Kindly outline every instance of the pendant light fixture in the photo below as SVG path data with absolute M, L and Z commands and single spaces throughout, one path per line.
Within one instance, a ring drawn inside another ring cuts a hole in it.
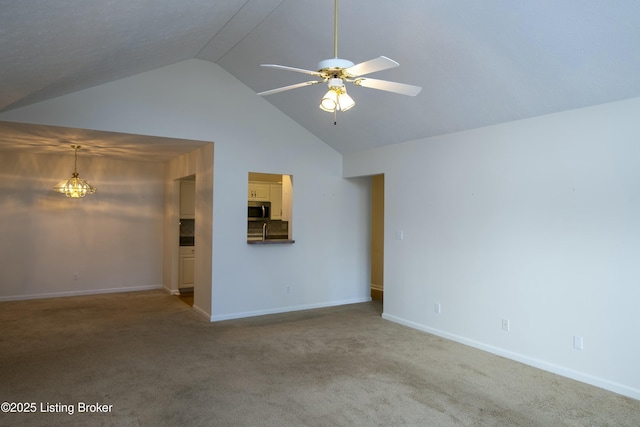
M 71 198 L 81 198 L 88 194 L 94 194 L 98 190 L 85 180 L 79 177 L 77 170 L 77 151 L 82 147 L 78 145 L 70 145 L 75 151 L 74 171 L 71 178 L 61 181 L 54 187 L 54 191 L 62 193 Z

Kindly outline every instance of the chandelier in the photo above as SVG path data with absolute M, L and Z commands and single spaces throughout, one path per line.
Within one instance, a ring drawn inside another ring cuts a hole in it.
M 94 194 L 98 190 L 85 180 L 79 177 L 77 170 L 77 152 L 80 147 L 79 145 L 70 145 L 75 151 L 75 156 L 74 171 L 71 178 L 61 181 L 54 187 L 54 191 L 62 193 L 71 198 L 81 198 L 88 194 Z

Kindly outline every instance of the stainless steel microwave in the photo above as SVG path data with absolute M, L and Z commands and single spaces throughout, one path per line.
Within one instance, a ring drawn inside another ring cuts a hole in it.
M 271 217 L 271 202 L 248 201 L 248 220 L 251 221 L 269 220 Z

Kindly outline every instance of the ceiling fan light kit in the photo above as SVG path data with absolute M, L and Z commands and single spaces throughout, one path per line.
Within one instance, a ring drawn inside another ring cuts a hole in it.
M 303 69 L 273 64 L 262 64 L 260 66 L 296 72 L 311 75 L 320 79 L 295 84 L 258 93 L 263 96 L 311 85 L 327 82 L 330 90 L 322 97 L 319 107 L 324 111 L 336 114 L 337 110 L 346 111 L 354 106 L 356 102 L 346 93 L 345 82 L 352 83 L 358 86 L 380 90 L 411 96 L 415 96 L 423 89 L 418 86 L 362 77 L 368 74 L 399 66 L 397 62 L 389 58 L 382 56 L 357 64 L 345 59 L 338 58 L 337 50 L 338 38 L 337 24 L 338 10 L 338 0 L 334 2 L 334 58 L 326 59 L 319 62 L 317 71 Z
M 329 79 L 329 91 L 325 94 L 320 103 L 319 108 L 327 112 L 334 112 L 337 110 L 346 111 L 354 106 L 355 102 L 347 93 L 342 79 L 337 78 Z

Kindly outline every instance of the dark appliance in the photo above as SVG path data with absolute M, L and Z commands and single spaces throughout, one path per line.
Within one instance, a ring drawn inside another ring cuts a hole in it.
M 195 219 L 180 219 L 180 229 L 179 236 L 180 246 L 194 246 L 195 224 Z
M 266 202 L 248 201 L 248 220 L 251 221 L 269 220 L 271 216 L 271 202 Z

